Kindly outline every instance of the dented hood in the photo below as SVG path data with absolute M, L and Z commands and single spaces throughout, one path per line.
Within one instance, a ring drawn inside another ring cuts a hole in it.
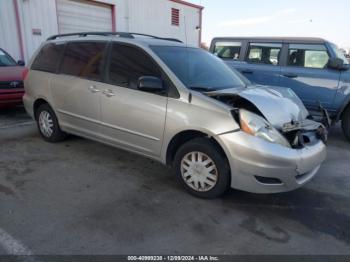
M 212 92 L 209 94 L 212 95 L 214 93 L 218 95 L 237 95 L 247 100 L 256 106 L 269 122 L 276 128 L 281 129 L 283 125 L 292 121 L 301 121 L 305 119 L 309 114 L 302 102 L 292 90 L 288 88 L 279 87 L 261 86 L 255 85 L 253 86 L 248 86 L 247 88 L 237 89 L 226 89 L 218 91 Z

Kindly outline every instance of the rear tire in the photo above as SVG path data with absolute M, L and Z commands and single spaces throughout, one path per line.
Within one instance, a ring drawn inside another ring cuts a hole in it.
M 56 143 L 62 141 L 66 138 L 67 134 L 65 133 L 60 129 L 58 121 L 56 116 L 52 108 L 47 104 L 41 104 L 35 113 L 36 119 L 37 124 L 39 132 L 45 141 L 53 143 Z
M 348 141 L 350 142 L 350 106 L 348 106 L 346 110 L 343 112 L 342 119 L 342 126 L 343 132 Z
M 186 190 L 193 195 L 201 198 L 212 199 L 220 196 L 226 192 L 230 185 L 231 175 L 229 165 L 225 155 L 222 151 L 214 142 L 207 138 L 196 138 L 186 143 L 180 147 L 175 156 L 173 168 L 174 167 L 177 179 Z

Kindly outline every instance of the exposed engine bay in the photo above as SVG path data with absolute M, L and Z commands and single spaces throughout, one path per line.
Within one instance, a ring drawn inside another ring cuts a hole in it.
M 320 139 L 325 143 L 327 142 L 327 136 L 328 132 L 325 126 L 321 123 L 312 120 L 308 112 L 298 97 L 287 89 L 281 91 L 280 88 L 253 87 L 234 92 L 223 91 L 216 92 L 204 93 L 208 96 L 224 103 L 232 108 L 232 114 L 237 123 L 241 123 L 240 115 L 240 111 L 245 110 L 255 114 L 263 118 L 279 131 L 289 143 L 292 148 L 300 149 L 309 144 L 312 144 L 316 142 Z

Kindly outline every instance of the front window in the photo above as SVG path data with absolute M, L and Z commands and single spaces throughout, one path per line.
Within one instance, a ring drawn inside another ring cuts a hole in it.
M 137 89 L 138 81 L 140 77 L 145 76 L 151 76 L 159 78 L 162 78 L 161 72 L 159 70 L 157 66 L 152 59 L 141 50 L 131 46 L 114 43 L 111 51 L 110 60 L 110 64 L 108 68 L 108 83 L 122 87 L 133 89 Z
M 317 68 L 321 69 L 325 67 L 328 63 L 329 57 L 326 47 L 323 45 L 318 45 L 291 44 L 289 47 L 288 65 L 293 66 L 309 68 Z
M 0 65 L 1 67 L 8 66 L 16 66 L 17 64 L 15 60 L 10 56 L 0 49 Z
M 223 61 L 206 51 L 196 48 L 177 47 L 159 46 L 153 46 L 152 49 L 183 83 L 187 88 L 202 91 L 212 91 L 236 87 L 244 86 L 246 85 L 239 75 L 229 68 Z
M 342 59 L 344 62 L 344 64 L 349 64 L 349 60 L 347 59 L 345 55 L 335 44 L 331 43 L 330 42 L 330 46 L 338 58 Z

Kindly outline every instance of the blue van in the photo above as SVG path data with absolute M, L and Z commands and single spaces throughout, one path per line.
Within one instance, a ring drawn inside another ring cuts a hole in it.
M 219 38 L 214 38 L 210 47 L 210 52 L 216 55 L 222 59 L 231 67 L 239 71 L 252 82 L 263 85 L 280 86 L 290 88 L 299 96 L 313 117 L 318 120 L 322 115 L 324 107 L 328 112 L 333 124 L 341 120 L 343 130 L 346 137 L 350 141 L 350 70 L 349 62 L 335 44 L 320 38 L 295 38 L 231 37 L 221 37 Z

